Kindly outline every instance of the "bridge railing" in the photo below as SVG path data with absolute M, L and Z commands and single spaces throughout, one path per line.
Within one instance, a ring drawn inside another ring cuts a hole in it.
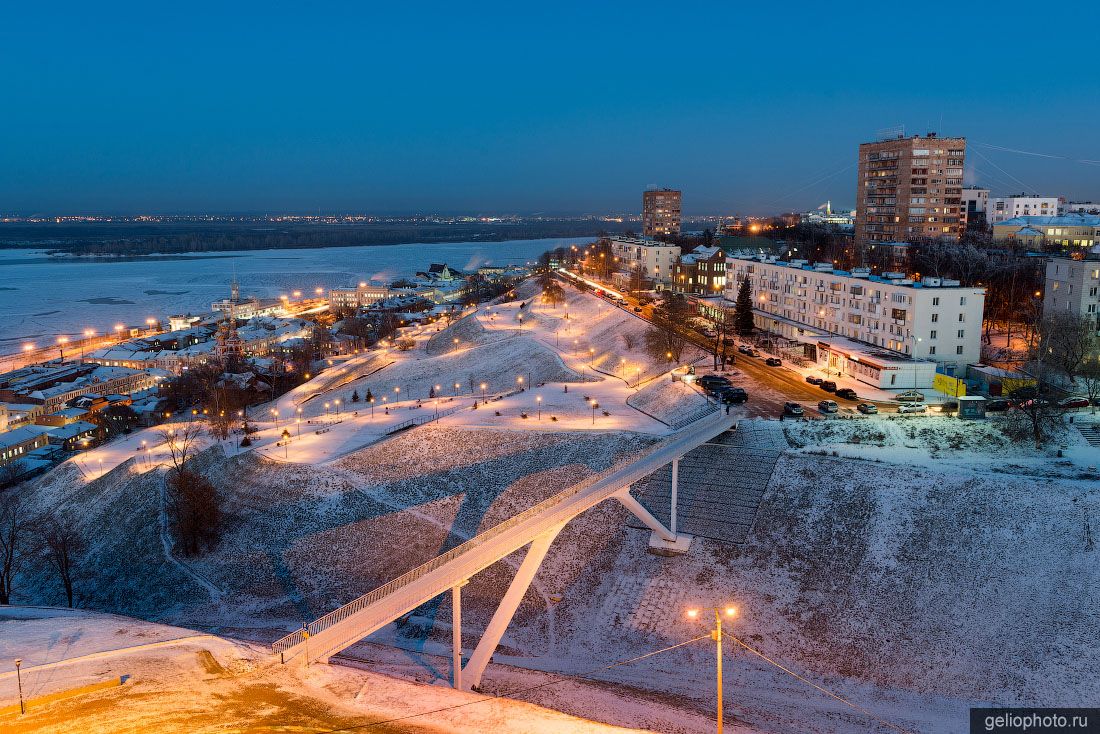
M 668 447 L 666 442 L 658 442 L 598 473 L 552 496 L 495 526 L 469 539 L 446 552 L 328 613 L 298 630 L 273 643 L 272 650 L 274 654 L 279 654 L 305 641 L 308 635 L 313 636 L 337 624 L 404 587 L 435 571 L 464 554 L 489 542 L 521 524 L 551 509 L 576 496 L 622 468 L 634 464 Z M 609 494 L 621 488 L 616 486 L 609 489 Z

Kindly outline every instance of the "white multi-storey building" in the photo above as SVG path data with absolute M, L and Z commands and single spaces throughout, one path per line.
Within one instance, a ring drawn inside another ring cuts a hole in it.
M 993 197 L 989 199 L 987 210 L 987 222 L 990 226 L 1020 216 L 1056 216 L 1061 213 L 1060 206 L 1061 201 L 1059 197 L 1050 197 L 1030 196 L 1022 194 L 1006 197 Z
M 868 270 L 838 271 L 826 262 L 811 265 L 803 261 L 781 262 L 773 258 L 753 259 L 734 257 L 727 260 L 727 300 L 734 300 L 741 281 L 747 278 L 752 289 L 757 326 L 792 340 L 815 345 L 818 362 L 870 384 L 886 388 L 919 386 L 899 383 L 893 361 L 934 363 L 947 374 L 961 373 L 966 365 L 978 363 L 985 293 L 983 288 L 960 287 L 959 282 L 928 277 L 917 283 L 896 272 L 873 277 Z
M 643 278 L 652 280 L 659 284 L 667 284 L 671 283 L 676 264 L 681 254 L 680 246 L 652 240 L 617 236 L 613 236 L 609 238 L 613 254 L 618 260 L 619 270 L 629 273 L 636 267 L 640 269 Z
M 1058 257 L 1047 261 L 1045 273 L 1043 309 L 1044 316 L 1059 312 L 1069 312 L 1089 319 L 1095 328 L 1099 327 L 1100 309 L 1100 259 L 1088 259 L 1080 260 Z

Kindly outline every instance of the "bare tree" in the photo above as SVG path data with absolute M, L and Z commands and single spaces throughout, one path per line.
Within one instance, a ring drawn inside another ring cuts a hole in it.
M 54 515 L 39 520 L 34 525 L 38 541 L 38 553 L 55 573 L 62 584 L 65 591 L 68 606 L 72 608 L 74 604 L 74 576 L 80 557 L 86 552 L 86 543 L 74 524 L 60 516 Z
M 189 468 L 187 464 L 197 451 L 203 431 L 201 425 L 192 423 L 165 428 L 161 432 L 168 447 L 172 466 L 166 479 L 167 497 L 167 508 L 171 519 L 177 546 L 187 555 L 198 555 L 204 548 L 213 546 L 220 537 L 222 515 L 218 494 L 215 487 L 203 476 Z
M 16 484 L 20 479 L 24 472 L 24 464 L 18 459 L 13 459 L 1 465 L 0 466 L 0 488 L 7 487 Z
M 0 604 L 10 605 L 14 583 L 14 577 L 18 573 L 23 557 L 21 546 L 23 532 L 25 528 L 23 501 L 11 491 L 0 495 Z
M 687 320 L 688 308 L 683 296 L 669 295 L 653 311 L 650 328 L 646 332 L 646 346 L 650 355 L 657 359 L 679 362 L 687 342 L 684 324 Z
M 565 292 L 562 286 L 556 280 L 552 280 L 543 287 L 542 296 L 543 301 L 552 307 L 556 307 L 565 301 Z
M 1082 315 L 1066 311 L 1057 311 L 1043 317 L 1040 321 L 1033 360 L 1057 367 L 1072 383 L 1079 369 L 1094 348 L 1096 337 L 1091 319 Z
M 1095 347 L 1078 369 L 1077 377 L 1085 389 L 1090 405 L 1091 412 L 1096 413 L 1096 402 L 1100 395 L 1100 353 Z
M 164 441 L 169 451 L 169 457 L 174 471 L 178 474 L 184 471 L 184 465 L 197 452 L 203 432 L 203 427 L 201 423 L 187 423 L 185 424 L 172 424 L 164 427 L 157 432 Z

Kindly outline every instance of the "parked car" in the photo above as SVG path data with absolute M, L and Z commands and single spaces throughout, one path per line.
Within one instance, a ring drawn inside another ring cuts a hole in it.
M 858 396 L 854 390 L 850 388 L 841 388 L 837 389 L 835 394 L 839 397 L 852 400 L 857 400 Z
M 729 378 L 724 376 L 712 374 L 699 376 L 696 380 L 700 385 L 717 384 L 730 384 Z
M 634 306 L 633 311 L 636 313 L 642 313 L 643 311 L 642 307 L 638 306 Z
M 1089 399 L 1084 397 L 1070 397 L 1059 402 L 1059 407 L 1063 409 L 1073 409 L 1089 407 L 1090 403 Z
M 819 387 L 823 390 L 830 392 L 835 392 L 837 389 L 837 384 L 833 381 L 828 380 L 824 380 L 819 383 Z
M 1014 401 L 1021 401 L 1035 398 L 1038 394 L 1038 389 L 1034 386 L 1023 386 L 1010 392 L 1008 397 Z
M 770 357 L 765 360 L 765 365 L 770 366 L 776 367 L 782 365 L 781 359 L 774 357 Z
M 871 403 L 860 403 L 855 407 L 860 413 L 868 415 L 873 415 L 878 413 L 877 406 Z
M 953 413 L 958 411 L 959 405 L 957 401 L 946 401 L 940 405 L 939 409 L 941 413 Z
M 718 391 L 718 397 L 723 403 L 738 404 L 746 402 L 749 396 L 747 392 L 744 388 L 727 386 Z
M 818 403 L 818 409 L 821 413 L 828 414 L 838 413 L 839 408 L 838 404 L 834 401 L 830 400 L 823 400 Z
M 749 353 L 748 351 L 749 356 L 756 357 L 760 357 L 761 353 L 757 350 L 753 348 L 750 348 Z
M 805 381 L 810 384 L 819 385 L 823 382 L 822 378 L 811 375 L 805 377 Z
M 1009 400 L 1001 398 L 995 398 L 987 401 L 985 405 L 986 412 L 999 412 L 1008 410 L 1011 406 L 1011 404 Z
M 753 349 L 747 345 L 742 344 L 738 346 L 738 351 L 743 354 L 752 355 Z
M 800 417 L 804 415 L 804 410 L 802 406 L 795 402 L 785 402 L 783 409 L 783 413 L 785 416 Z
M 910 402 L 899 404 L 898 413 L 902 414 L 913 413 L 923 413 L 927 411 L 927 407 L 924 403 Z
M 923 402 L 925 399 L 924 393 L 914 390 L 899 393 L 896 397 L 897 400 L 903 402 Z

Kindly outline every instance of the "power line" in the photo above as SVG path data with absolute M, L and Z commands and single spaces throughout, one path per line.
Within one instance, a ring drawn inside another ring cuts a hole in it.
M 525 693 L 587 676 L 599 672 L 632 663 L 691 644 L 703 639 L 710 639 L 710 633 L 629 659 L 619 661 L 570 676 L 559 675 L 559 679 L 527 687 L 512 690 L 470 701 L 399 717 L 358 725 L 335 729 L 321 730 L 317 734 L 331 734 L 337 732 L 346 732 L 357 731 L 466 707 L 503 698 L 512 698 Z
M 981 151 L 975 148 L 974 151 L 977 155 L 1003 173 L 1009 178 L 1022 186 L 1025 191 L 1036 191 L 1034 189 L 1023 182 L 1022 181 L 1006 171 L 981 152 Z
M 768 657 L 759 651 L 754 649 L 732 634 L 725 633 L 724 637 L 729 637 L 746 650 L 802 682 L 861 713 L 884 725 L 904 734 L 914 734 L 898 725 L 879 717 L 868 710 L 823 687 L 816 684 Z

